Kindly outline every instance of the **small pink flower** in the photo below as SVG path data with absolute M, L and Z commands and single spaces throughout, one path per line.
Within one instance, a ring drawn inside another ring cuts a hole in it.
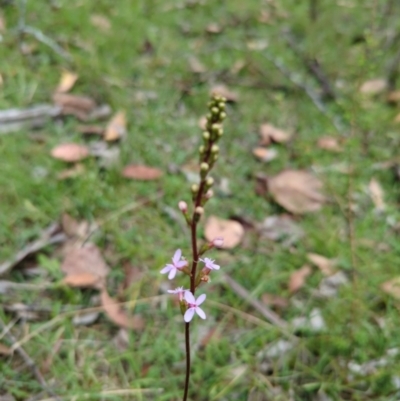
M 173 258 L 172 259 L 173 264 L 168 264 L 159 272 L 162 274 L 169 273 L 168 277 L 170 280 L 174 278 L 178 270 L 180 270 L 184 267 L 187 266 L 188 262 L 184 260 L 181 260 L 181 257 L 182 253 L 180 249 L 177 249 L 174 254 Z
M 185 293 L 187 291 L 189 291 L 182 288 L 184 287 L 178 287 L 174 290 L 168 290 L 168 293 L 174 294 L 178 294 L 179 300 L 180 301 L 182 301 Z
M 222 237 L 218 237 L 214 239 L 211 243 L 214 247 L 220 248 L 222 247 L 224 243 L 224 239 Z
M 220 268 L 221 267 L 213 262 L 215 261 L 211 259 L 206 257 L 206 258 L 199 260 L 201 261 L 205 264 L 205 268 L 209 270 L 219 270 Z
M 183 201 L 180 201 L 178 204 L 178 206 L 182 213 L 186 213 L 187 211 L 187 203 Z
M 184 297 L 188 305 L 188 309 L 186 311 L 184 315 L 184 319 L 187 323 L 191 321 L 193 317 L 195 312 L 196 312 L 199 317 L 203 319 L 207 318 L 205 312 L 198 306 L 203 303 L 206 298 L 206 294 L 201 294 L 196 300 L 194 296 L 191 292 L 187 290 L 184 295 Z

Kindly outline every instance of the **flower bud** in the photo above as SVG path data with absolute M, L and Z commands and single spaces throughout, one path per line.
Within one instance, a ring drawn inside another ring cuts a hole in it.
M 205 148 L 203 145 L 199 147 L 199 152 L 201 156 L 205 151 Z
M 225 119 L 226 117 L 226 113 L 225 112 L 221 112 L 219 115 L 221 121 Z
M 179 201 L 178 206 L 182 213 L 185 214 L 187 213 L 187 203 L 184 201 Z
M 197 184 L 193 184 L 191 187 L 191 191 L 193 194 L 197 194 L 197 193 L 199 190 L 199 186 Z
M 209 171 L 209 167 L 210 168 L 208 163 L 204 162 L 203 161 L 200 165 L 200 175 L 203 180 L 206 176 L 208 171 Z
M 214 193 L 212 189 L 210 189 L 205 193 L 205 197 L 208 201 L 214 194 Z
M 204 140 L 207 141 L 209 141 L 210 137 L 210 133 L 208 131 L 204 131 L 202 135 Z
M 223 102 L 219 102 L 218 105 L 218 109 L 219 107 L 220 111 L 224 111 L 225 109 L 225 103 Z
M 212 145 L 211 149 L 211 153 L 213 154 L 217 154 L 219 152 L 219 148 L 218 145 L 214 144 L 215 145 Z
M 218 115 L 220 111 L 219 108 L 215 107 L 212 107 L 211 109 L 211 113 L 214 115 Z
M 206 185 L 208 189 L 209 188 L 214 184 L 214 179 L 212 177 L 208 177 L 206 181 Z
M 219 128 L 217 132 L 217 137 L 220 138 L 223 136 L 223 129 L 221 128 Z
M 202 215 L 204 212 L 204 208 L 200 206 L 199 206 L 195 208 L 195 214 Z

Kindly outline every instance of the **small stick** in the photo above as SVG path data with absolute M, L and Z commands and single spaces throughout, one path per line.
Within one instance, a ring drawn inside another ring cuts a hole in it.
M 15 350 L 23 360 L 25 364 L 31 371 L 34 376 L 44 390 L 57 400 L 58 400 L 58 396 L 50 389 L 47 383 L 36 364 L 32 358 L 28 354 L 21 346 L 14 347 L 17 342 L 17 340 L 10 331 L 7 331 L 7 327 L 0 317 L 0 327 L 3 331 L 5 335 L 13 345 L 13 350 Z
M 298 76 L 289 71 L 282 61 L 265 52 L 264 57 L 268 60 L 288 79 L 295 85 L 304 91 L 307 96 L 311 99 L 317 109 L 330 120 L 331 124 L 334 126 L 338 133 L 344 136 L 345 127 L 343 123 L 342 119 L 335 115 L 332 115 L 326 107 L 324 103 L 318 95 L 308 86 L 304 84 Z

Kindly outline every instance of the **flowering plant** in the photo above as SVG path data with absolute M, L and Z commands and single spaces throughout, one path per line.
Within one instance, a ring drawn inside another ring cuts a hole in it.
M 205 244 L 199 250 L 197 236 L 197 226 L 204 212 L 204 207 L 213 194 L 212 187 L 215 180 L 208 175 L 218 158 L 219 150 L 217 143 L 223 134 L 222 122 L 226 118 L 225 107 L 226 99 L 214 94 L 208 105 L 209 111 L 207 117 L 206 130 L 202 133 L 203 143 L 199 150 L 200 158 L 200 177 L 199 184 L 194 184 L 191 188 L 193 207 L 193 211 L 190 216 L 186 201 L 180 201 L 178 206 L 183 214 L 190 229 L 191 243 L 191 263 L 182 258 L 182 249 L 177 249 L 172 258 L 172 263 L 167 263 L 159 273 L 168 274 L 170 280 L 174 279 L 178 272 L 185 274 L 189 277 L 189 289 L 179 287 L 168 292 L 178 295 L 181 311 L 185 325 L 186 374 L 183 401 L 187 400 L 188 394 L 191 364 L 190 357 L 190 323 L 196 313 L 202 319 L 206 319 L 206 314 L 201 307 L 206 298 L 206 294 L 202 294 L 195 298 L 196 289 L 203 283 L 209 282 L 209 274 L 213 271 L 221 268 L 214 260 L 207 257 L 199 258 L 211 249 L 223 246 L 223 238 L 219 237 Z M 198 269 L 200 263 L 204 264 L 202 270 Z

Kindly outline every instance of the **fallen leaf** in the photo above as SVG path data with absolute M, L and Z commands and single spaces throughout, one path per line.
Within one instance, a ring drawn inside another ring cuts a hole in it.
M 366 94 L 375 95 L 381 93 L 385 90 L 387 86 L 387 82 L 386 80 L 381 78 L 377 78 L 377 79 L 368 80 L 361 85 L 360 89 L 359 89 L 361 93 Z
M 325 197 L 320 192 L 322 185 L 320 180 L 310 173 L 300 170 L 285 170 L 277 175 L 268 179 L 268 189 L 276 202 L 289 211 L 295 214 L 300 214 L 318 211 L 322 206 L 325 201 Z
M 396 90 L 389 93 L 387 97 L 387 101 L 390 103 L 396 103 L 400 102 L 400 90 Z
M 334 267 L 336 266 L 336 261 L 331 259 L 329 259 L 321 255 L 313 253 L 308 253 L 307 256 L 308 260 L 320 269 L 320 270 L 324 275 L 329 276 L 335 273 Z
M 84 159 L 89 155 L 89 149 L 85 146 L 73 143 L 67 143 L 56 146 L 51 152 L 51 156 L 57 159 L 67 162 L 76 162 L 80 161 Z
M 98 318 L 100 314 L 98 311 L 93 311 L 95 312 L 91 312 L 81 313 L 74 316 L 72 321 L 75 326 L 79 326 L 82 325 L 87 326 L 93 324 Z
M 216 94 L 220 96 L 225 97 L 228 102 L 237 102 L 238 100 L 238 94 L 232 91 L 226 86 L 222 84 L 218 84 L 220 85 L 216 85 L 211 89 L 210 94 Z
M 10 355 L 12 354 L 12 350 L 8 347 L 5 345 L 1 343 L 0 344 L 0 355 Z
M 103 258 L 99 249 L 95 244 L 87 244 L 82 247 L 69 249 L 69 251 L 62 262 L 61 269 L 66 275 L 63 282 L 74 287 L 87 287 L 101 289 L 104 285 L 104 281 L 110 270 Z
M 195 57 L 193 56 L 188 59 L 190 69 L 193 73 L 200 74 L 205 73 L 207 70 L 203 63 L 202 63 Z
M 76 128 L 77 132 L 87 135 L 103 135 L 104 131 L 105 131 L 104 127 L 97 125 L 80 125 Z
M 260 138 L 260 145 L 264 146 L 268 146 L 271 142 L 278 143 L 284 143 L 288 141 L 291 137 L 291 135 L 284 131 L 276 127 L 271 124 L 262 124 L 260 127 L 260 132 L 259 130 Z
M 311 274 L 312 270 L 310 266 L 306 265 L 304 265 L 304 266 L 297 270 L 291 274 L 288 286 L 290 293 L 292 293 L 296 292 L 304 286 L 306 278 Z
M 61 107 L 63 115 L 72 115 L 83 121 L 87 120 L 92 112 L 94 112 L 96 108 L 96 103 L 92 98 L 85 96 L 74 95 L 66 93 L 55 93 L 53 96 L 53 100 L 56 105 Z
M 369 194 L 374 204 L 377 211 L 381 211 L 385 210 L 386 206 L 384 200 L 384 193 L 382 188 L 379 182 L 374 178 L 373 177 L 370 181 L 368 186 Z
M 274 215 L 266 218 L 262 223 L 257 226 L 257 229 L 261 236 L 270 240 L 275 241 L 281 241 L 283 246 L 291 246 L 304 236 L 304 232 L 302 228 L 298 225 L 293 220 L 290 216 L 286 215 Z
M 105 16 L 95 14 L 91 16 L 90 19 L 91 24 L 97 28 L 101 29 L 103 31 L 109 31 L 111 27 L 111 23 L 110 22 Z
M 335 137 L 325 136 L 327 137 L 322 137 L 318 139 L 317 146 L 322 149 L 331 151 L 336 152 L 341 152 L 342 150 L 341 146 L 340 146 L 338 141 Z
M 83 164 L 79 163 L 77 163 L 71 168 L 60 171 L 57 175 L 57 179 L 59 180 L 63 180 L 76 177 L 83 174 L 85 172 L 85 168 Z
M 5 33 L 6 31 L 6 23 L 4 17 L 2 13 L 0 13 L 0 33 Z
M 60 81 L 56 90 L 56 92 L 61 93 L 65 93 L 72 89 L 75 83 L 78 78 L 78 75 L 69 71 L 64 71 L 62 74 Z
M 126 135 L 126 121 L 125 112 L 121 111 L 114 115 L 108 124 L 105 131 L 104 135 L 104 139 L 107 141 L 115 141 L 122 138 L 122 137 Z
M 244 234 L 244 229 L 242 225 L 236 221 L 232 220 L 224 220 L 214 216 L 210 216 L 206 221 L 204 231 L 206 239 L 211 242 L 218 237 L 222 237 L 224 241 L 222 249 L 230 249 L 235 247 L 242 241 Z
M 143 319 L 140 315 L 131 315 L 122 309 L 120 304 L 114 299 L 110 297 L 110 296 L 104 287 L 101 293 L 101 303 L 103 307 L 105 312 L 110 319 L 112 321 L 120 327 L 127 328 L 135 330 L 140 330 L 144 328 L 145 323 Z
M 381 285 L 382 290 L 386 293 L 390 295 L 399 300 L 400 300 L 400 276 L 399 276 L 385 282 Z
M 217 34 L 221 33 L 222 29 L 219 24 L 215 23 L 211 23 L 207 26 L 206 30 L 208 33 Z
M 163 175 L 163 171 L 157 168 L 150 167 L 143 165 L 127 165 L 123 170 L 122 175 L 127 178 L 139 180 L 154 180 L 159 179 Z
M 276 149 L 268 148 L 258 147 L 253 149 L 253 154 L 256 158 L 260 160 L 260 161 L 267 162 L 271 161 L 277 157 L 278 153 Z
M 203 130 L 204 131 L 208 128 L 206 127 L 207 123 L 207 118 L 204 116 L 202 117 L 198 120 L 198 124 L 199 128 Z

